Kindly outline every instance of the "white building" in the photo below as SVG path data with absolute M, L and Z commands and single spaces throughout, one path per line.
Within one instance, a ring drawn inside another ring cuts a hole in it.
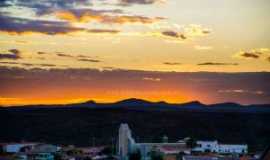
M 118 146 L 118 154 L 120 159 L 123 160 L 127 160 L 130 153 L 132 153 L 137 150 L 139 150 L 140 151 L 142 160 L 150 160 L 150 152 L 154 149 L 155 149 L 165 154 L 176 154 L 180 152 L 190 152 L 190 149 L 186 148 L 186 147 L 185 143 L 180 142 L 178 143 L 170 143 L 166 142 L 162 143 L 136 143 L 132 136 L 131 130 L 129 128 L 128 124 L 121 124 L 119 129 Z
M 32 148 L 35 144 L 36 146 L 36 143 L 8 143 L 4 145 L 3 146 L 3 151 L 9 153 L 16 153 L 20 152 L 20 151 L 23 147 L 27 147 L 28 146 Z
M 194 148 L 193 151 L 206 152 L 213 152 L 226 154 L 227 153 L 234 153 L 238 154 L 247 153 L 248 147 L 246 144 L 242 145 L 238 144 L 219 144 L 217 140 L 213 141 L 197 141 L 197 147 Z
M 118 153 L 121 159 L 127 159 L 129 153 L 131 153 L 134 148 L 136 148 L 135 146 L 136 144 L 133 138 L 132 139 L 131 130 L 129 128 L 128 124 L 121 124 L 119 129 L 118 146 Z

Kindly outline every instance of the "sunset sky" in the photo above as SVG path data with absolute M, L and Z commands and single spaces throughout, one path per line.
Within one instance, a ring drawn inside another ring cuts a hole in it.
M 202 1 L 194 0 L 38 0 L 1 0 L 0 5 L 0 105 L 41 104 L 69 103 L 80 102 L 92 99 L 98 102 L 111 102 L 131 97 L 147 99 L 153 101 L 183 102 L 198 100 L 206 103 L 235 102 L 244 104 L 259 103 L 270 103 L 270 20 L 270 0 L 206 0 Z

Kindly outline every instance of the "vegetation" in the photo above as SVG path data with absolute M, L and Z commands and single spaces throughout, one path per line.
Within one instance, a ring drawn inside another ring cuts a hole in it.
M 19 109 L 13 108 L 4 108 L 0 109 L 0 124 L 1 128 L 0 137 L 0 142 L 11 142 L 24 140 L 29 141 L 47 142 L 54 144 L 61 144 L 65 145 L 73 144 L 79 146 L 90 146 L 89 137 L 95 137 L 96 144 L 112 144 L 112 137 L 115 143 L 117 138 L 119 125 L 124 122 L 128 123 L 133 132 L 137 140 L 145 142 L 159 142 L 161 137 L 166 134 L 169 138 L 169 142 L 175 142 L 184 137 L 196 137 L 196 139 L 208 139 L 206 140 L 216 139 L 222 142 L 231 143 L 248 143 L 250 151 L 258 149 L 263 150 L 270 142 L 270 113 L 241 113 L 190 111 L 146 111 L 130 110 L 118 108 L 114 109 L 99 109 L 77 108 L 23 108 Z
M 163 160 L 163 154 L 154 148 L 150 153 L 151 160 Z
M 189 138 L 186 142 L 187 146 L 191 148 L 196 147 L 197 143 L 196 145 L 196 139 L 192 137 L 193 138 Z
M 141 160 L 141 152 L 138 150 L 136 150 L 136 151 L 130 154 L 129 156 L 129 160 Z
M 106 155 L 110 156 L 113 155 L 114 151 L 114 148 L 110 147 L 105 147 L 101 152 L 100 154 L 102 155 Z

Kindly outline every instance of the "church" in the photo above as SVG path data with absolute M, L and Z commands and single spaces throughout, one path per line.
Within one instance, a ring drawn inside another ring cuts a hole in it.
M 162 143 L 136 143 L 133 137 L 132 138 L 132 133 L 128 125 L 129 124 L 124 123 L 122 124 L 121 124 L 119 129 L 118 144 L 118 155 L 121 160 L 128 160 L 129 153 L 130 154 L 136 152 L 134 151 L 139 151 L 141 155 L 141 159 L 144 160 L 149 160 L 151 159 L 150 154 L 153 150 L 157 151 L 161 153 L 166 156 L 165 157 L 165 159 L 167 159 L 166 157 L 176 157 L 174 158 L 167 158 L 170 159 L 175 159 L 179 152 L 190 153 L 191 149 L 186 147 L 186 146 L 185 142 L 171 143 L 167 143 L 169 142 L 165 141 Z M 166 139 L 166 137 L 163 138 Z

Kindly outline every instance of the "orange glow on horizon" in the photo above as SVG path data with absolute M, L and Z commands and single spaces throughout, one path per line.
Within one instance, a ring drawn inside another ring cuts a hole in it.
M 171 96 L 163 94 L 157 95 L 158 93 L 156 95 L 152 94 L 141 96 L 134 96 L 114 95 L 106 95 L 106 92 L 103 96 L 101 95 L 97 96 L 85 97 L 63 97 L 55 98 L 51 97 L 43 98 L 35 97 L 37 98 L 31 98 L 27 97 L 23 98 L 6 98 L 0 97 L 0 105 L 7 106 L 29 105 L 39 105 L 37 104 L 45 105 L 60 104 L 58 105 L 65 104 L 80 103 L 92 100 L 98 103 L 111 103 L 119 101 L 126 99 L 133 98 L 141 99 L 149 101 L 154 102 L 164 101 L 170 103 L 184 103 L 192 100 L 186 96 L 176 95 L 171 95 Z

